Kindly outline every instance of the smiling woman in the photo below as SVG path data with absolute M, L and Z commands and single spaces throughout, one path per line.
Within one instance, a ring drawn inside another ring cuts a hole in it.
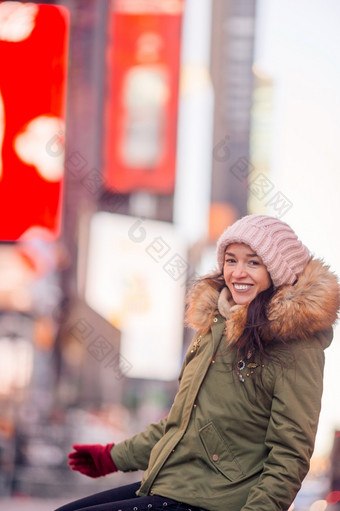
M 218 272 L 198 279 L 188 297 L 187 324 L 197 331 L 188 349 L 179 378 L 179 389 L 168 415 L 158 423 L 149 425 L 146 430 L 118 444 L 96 445 L 75 445 L 69 456 L 71 468 L 92 478 L 118 471 L 145 470 L 141 483 L 113 489 L 63 506 L 59 511 L 108 511 L 167 508 L 179 511 L 255 511 L 277 511 L 289 508 L 295 497 L 308 470 L 313 449 L 321 403 L 324 360 L 324 350 L 332 341 L 332 326 L 336 319 L 339 307 L 339 287 L 337 279 L 321 261 L 313 258 L 289 226 L 276 218 L 263 215 L 249 215 L 236 222 L 223 233 L 217 243 Z

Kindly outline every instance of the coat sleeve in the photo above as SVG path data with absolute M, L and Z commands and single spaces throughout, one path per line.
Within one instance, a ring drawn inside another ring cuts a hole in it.
M 250 491 L 246 503 L 240 511 L 253 511 L 257 509 L 264 511 L 287 511 L 300 488 L 302 482 L 308 471 L 311 457 L 313 452 L 321 404 L 324 361 L 324 353 L 322 348 L 314 347 L 304 347 L 290 354 L 291 362 L 289 367 L 281 367 L 277 372 L 274 383 L 271 413 L 265 441 L 268 451 L 268 455 L 258 482 Z
M 160 439 L 163 436 L 167 419 L 165 418 L 156 423 L 150 424 L 143 432 L 139 433 L 128 439 L 113 446 L 111 450 L 111 455 L 118 469 L 122 471 L 144 470 L 147 468 L 151 451 L 154 446 Z

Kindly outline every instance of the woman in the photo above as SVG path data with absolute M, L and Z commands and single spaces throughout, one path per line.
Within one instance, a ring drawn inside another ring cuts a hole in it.
M 62 507 L 60 511 L 80 510 L 101 511 L 160 509 L 205 509 L 211 511 L 259 511 L 288 510 L 309 468 L 320 410 L 325 349 L 332 341 L 332 326 L 336 320 L 339 307 L 339 288 L 337 279 L 321 261 L 313 258 L 288 225 L 278 219 L 262 215 L 249 215 L 237 221 L 222 234 L 217 244 L 218 273 L 199 279 L 188 297 L 187 322 L 197 333 L 187 352 L 179 379 L 179 389 L 167 418 L 149 426 L 144 432 L 116 445 L 74 446 L 75 450 L 69 455 L 71 468 L 94 478 L 115 471 L 145 470 L 142 482 L 101 493 Z

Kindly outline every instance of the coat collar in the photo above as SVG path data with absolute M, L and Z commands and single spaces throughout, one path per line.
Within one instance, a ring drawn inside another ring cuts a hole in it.
M 262 331 L 262 338 L 267 341 L 276 337 L 286 340 L 298 339 L 305 340 L 317 333 L 330 329 L 336 321 L 340 305 L 340 293 L 338 279 L 320 259 L 311 259 L 295 285 L 281 286 L 269 302 L 268 311 L 269 327 Z M 189 295 L 186 317 L 186 324 L 197 331 L 201 336 L 209 331 L 216 312 L 221 314 L 227 319 L 225 320 L 227 344 L 235 344 L 243 331 L 245 325 L 247 313 L 247 306 L 237 305 L 233 302 L 228 288 L 224 287 L 221 292 L 213 288 L 207 279 L 198 280 Z

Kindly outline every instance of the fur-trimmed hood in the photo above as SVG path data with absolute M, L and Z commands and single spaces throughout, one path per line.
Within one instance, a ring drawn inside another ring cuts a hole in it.
M 312 258 L 307 265 L 295 285 L 287 285 L 280 287 L 270 300 L 267 313 L 271 326 L 262 331 L 262 337 L 266 342 L 275 337 L 285 340 L 306 340 L 318 332 L 330 329 L 336 321 L 340 305 L 340 290 L 337 278 L 321 260 Z M 247 306 L 237 305 L 232 301 L 230 290 L 226 286 L 220 292 L 212 286 L 208 278 L 197 281 L 188 297 L 188 305 L 186 315 L 186 324 L 202 335 L 208 332 L 216 313 L 222 314 L 226 319 L 226 338 L 229 345 L 235 343 L 243 332 L 247 314 Z

